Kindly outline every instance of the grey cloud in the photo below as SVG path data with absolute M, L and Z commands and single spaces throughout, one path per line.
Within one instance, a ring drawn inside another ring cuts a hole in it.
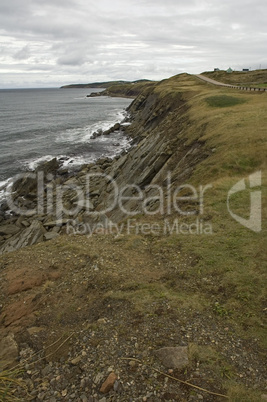
M 86 58 L 84 54 L 79 54 L 75 52 L 74 53 L 66 54 L 58 58 L 57 62 L 59 65 L 74 66 L 79 66 L 83 65 L 86 61 Z
M 70 82 L 104 79 L 135 79 L 144 77 L 158 79 L 175 74 L 182 71 L 199 72 L 217 67 L 256 66 L 260 62 L 263 67 L 267 67 L 266 49 L 267 37 L 265 17 L 267 13 L 266 0 L 257 0 L 253 2 L 246 0 L 221 1 L 217 0 L 189 0 L 185 2 L 180 0 L 117 0 L 100 0 L 96 2 L 84 0 L 35 0 L 11 0 L 0 5 L 0 29 L 1 65 L 11 63 L 13 58 L 12 71 L 17 68 L 19 79 L 24 75 L 24 81 L 30 82 L 31 73 L 36 83 L 36 74 L 44 70 L 50 72 L 49 77 L 56 83 L 64 77 Z M 18 67 L 16 60 L 24 61 Z
M 16 52 L 13 57 L 16 59 L 21 60 L 25 60 L 29 58 L 31 54 L 30 51 L 29 45 L 25 45 L 24 47 L 23 45 L 23 48 Z

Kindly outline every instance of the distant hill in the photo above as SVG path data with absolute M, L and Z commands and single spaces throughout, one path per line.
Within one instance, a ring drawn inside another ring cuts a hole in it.
M 126 82 L 122 84 L 116 83 L 115 85 L 111 85 L 107 87 L 104 91 L 101 91 L 98 95 L 102 96 L 121 97 L 134 98 L 140 94 L 143 90 L 149 87 L 154 87 L 157 83 L 156 81 L 142 80 L 138 80 L 140 81 L 130 82 Z M 88 96 L 93 96 L 97 94 L 92 94 Z
M 152 81 L 145 79 L 139 79 L 141 80 L 131 81 L 122 81 L 124 80 L 118 81 L 96 82 L 92 83 L 82 84 L 72 84 L 61 86 L 60 89 L 64 89 L 81 88 L 106 88 L 117 85 L 128 84 L 137 84 L 141 83 L 152 82 Z

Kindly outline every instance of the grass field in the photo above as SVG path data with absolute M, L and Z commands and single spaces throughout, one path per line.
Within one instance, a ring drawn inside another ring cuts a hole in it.
M 245 72 L 237 71 L 233 71 L 232 73 L 228 73 L 224 71 L 216 71 L 204 72 L 203 74 L 212 79 L 225 83 L 237 85 L 259 86 L 264 85 L 264 87 L 267 83 L 267 72 L 266 68 L 261 70 L 257 70 Z

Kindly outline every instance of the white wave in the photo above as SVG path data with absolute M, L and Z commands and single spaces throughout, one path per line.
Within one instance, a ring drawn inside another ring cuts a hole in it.
M 96 161 L 98 157 L 93 153 L 92 152 L 89 156 L 85 155 L 77 155 L 73 156 L 61 155 L 57 155 L 56 158 L 61 161 L 61 168 L 68 168 L 75 167 L 94 162 Z M 54 158 L 55 158 L 55 156 L 49 155 L 47 155 L 33 160 L 24 162 L 24 166 L 28 169 L 32 171 L 34 171 L 40 164 L 44 162 L 49 161 Z
M 98 137 L 98 142 L 107 143 L 105 150 L 102 155 L 97 154 L 93 152 L 89 154 L 81 155 L 77 155 L 69 157 L 65 157 L 62 167 L 71 170 L 86 164 L 92 163 L 96 162 L 99 158 L 103 157 L 107 157 L 112 159 L 119 155 L 122 151 L 127 150 L 131 147 L 131 140 L 125 137 L 124 138 L 121 134 L 119 135 L 105 137 L 105 136 Z
M 28 162 L 25 162 L 25 164 L 27 167 L 29 169 L 33 171 L 38 167 L 41 163 L 49 161 L 55 157 L 51 155 L 46 155 L 35 159 Z
M 0 190 L 3 190 L 5 187 L 6 189 L 6 187 L 10 181 L 10 179 L 6 179 L 8 180 L 0 181 Z
M 70 157 L 67 159 L 63 161 L 63 163 L 62 167 L 71 169 L 73 167 L 78 167 L 82 165 L 92 163 L 96 161 L 97 160 L 97 156 L 92 153 L 90 156 L 85 156 L 81 155 Z
M 68 155 L 56 155 L 57 159 L 61 161 L 62 165 L 62 168 L 67 168 L 71 170 L 84 164 L 94 163 L 98 158 L 106 156 L 110 158 L 113 158 L 120 154 L 123 150 L 129 149 L 131 145 L 129 139 L 121 133 L 115 133 L 108 136 L 101 136 L 97 137 L 97 143 L 102 143 L 105 149 L 102 154 L 91 152 L 90 154 Z M 87 127 L 71 129 L 62 132 L 58 138 L 57 142 L 61 141 L 76 144 L 81 144 L 96 140 L 91 140 L 92 134 L 99 129 L 107 130 L 117 123 L 122 123 L 127 116 L 127 112 L 121 109 L 111 113 L 110 114 L 109 119 L 104 121 L 100 121 Z M 49 161 L 56 157 L 49 154 L 29 160 L 23 162 L 24 169 L 33 171 L 42 163 Z M 4 190 L 1 189 L 7 186 L 8 181 L 0 182 L 0 199 L 4 197 Z
M 94 132 L 98 131 L 100 129 L 104 131 L 108 130 L 112 127 L 117 123 L 121 123 L 126 117 L 128 113 L 124 110 L 116 110 L 110 114 L 107 119 L 87 126 L 73 129 L 68 129 L 60 133 L 60 134 L 56 140 L 56 142 L 69 142 L 77 144 L 81 143 L 85 143 L 89 142 Z
M 29 142 L 29 140 L 27 137 L 26 139 L 22 139 L 16 140 L 16 144 L 21 143 L 25 143 Z
M 9 184 L 10 184 L 12 180 L 10 177 L 9 179 L 2 181 L 0 181 L 0 204 L 1 206 L 1 202 L 5 200 L 6 198 L 6 191 Z
M 5 197 L 5 192 L 0 190 L 0 205 L 1 207 L 1 202 L 4 201 Z

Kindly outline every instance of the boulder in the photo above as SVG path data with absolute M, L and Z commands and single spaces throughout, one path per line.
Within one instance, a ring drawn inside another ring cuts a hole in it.
M 54 220 L 46 222 L 44 224 L 45 227 L 50 228 L 56 226 L 61 226 L 66 224 L 71 221 L 72 221 L 72 219 L 68 219 L 64 218 L 65 219 Z
M 23 176 L 15 180 L 12 186 L 13 200 L 17 199 L 20 197 L 28 197 L 29 193 L 37 195 L 37 179 L 34 173 L 25 173 Z M 17 202 L 21 201 L 19 199 Z
M 55 174 L 56 174 L 60 166 L 60 164 L 56 157 L 51 160 L 40 164 L 36 170 L 37 171 L 42 171 L 46 176 L 48 173 Z
M 56 238 L 60 235 L 58 233 L 54 232 L 48 232 L 44 234 L 45 241 L 46 240 L 51 240 Z
M 86 96 L 89 97 L 96 97 L 101 96 L 101 93 L 99 92 L 93 92 L 90 94 Z
M 8 252 L 14 251 L 23 247 L 24 247 L 35 244 L 39 242 L 43 241 L 43 236 L 46 231 L 40 222 L 36 220 L 34 220 L 31 225 L 27 228 L 21 231 L 10 238 L 0 247 L 0 254 L 2 254 Z
M 37 172 L 43 172 L 45 180 L 48 174 L 56 175 L 60 167 L 60 164 L 56 157 L 51 160 L 43 163 L 41 163 L 38 167 L 35 172 L 28 172 L 22 175 L 19 175 L 13 184 L 11 190 L 13 194 L 13 201 L 20 202 L 19 197 L 25 197 L 26 201 L 30 198 L 32 200 L 36 198 L 38 185 L 37 177 L 38 177 Z
M 29 220 L 26 220 L 24 216 L 21 215 L 18 219 L 17 218 L 16 225 L 21 229 L 27 227 L 31 226 L 29 225 L 31 224 L 27 221 Z
M 106 136 L 110 135 L 110 134 L 112 131 L 112 129 L 109 129 L 105 131 L 104 130 L 103 135 Z
M 19 232 L 20 230 L 20 228 L 14 224 L 8 224 L 0 226 L 0 235 L 13 235 Z
M 118 123 L 116 123 L 113 128 L 114 131 L 118 131 L 120 128 L 120 124 Z
M 23 220 L 22 222 L 21 220 L 21 225 L 24 227 L 29 227 L 30 225 L 30 224 L 27 220 Z
M 155 354 L 166 368 L 171 369 L 182 369 L 186 367 L 189 363 L 188 354 L 188 348 L 186 347 L 181 346 L 179 347 L 165 347 L 155 351 Z
M 94 139 L 101 136 L 102 134 L 103 136 L 103 130 L 102 129 L 98 129 L 97 131 L 92 134 L 91 139 Z

